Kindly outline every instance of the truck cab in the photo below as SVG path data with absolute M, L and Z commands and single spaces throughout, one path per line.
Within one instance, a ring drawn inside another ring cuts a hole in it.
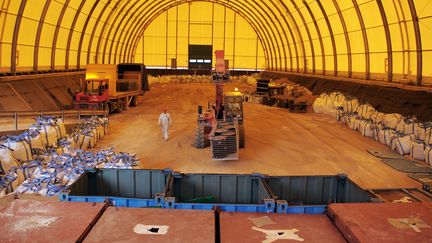
M 239 124 L 243 124 L 243 98 L 242 93 L 237 91 L 232 91 L 234 92 L 225 92 L 224 95 L 224 120 L 227 122 L 235 122 L 235 121 Z
M 94 78 L 96 79 L 88 79 L 83 82 L 82 87 L 80 92 L 76 94 L 75 99 L 76 104 L 80 106 L 78 108 L 100 108 L 98 106 L 109 99 L 109 79 L 100 79 Z

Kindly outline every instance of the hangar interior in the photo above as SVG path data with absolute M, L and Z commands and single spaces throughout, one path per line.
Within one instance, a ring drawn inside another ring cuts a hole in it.
M 269 242 L 287 240 L 322 241 L 324 235 L 332 242 L 383 242 L 429 241 L 432 234 L 432 68 L 432 0 L 206 0 L 145 1 L 139 0 L 0 0 L 0 217 L 5 223 L 0 228 L 4 239 L 54 241 L 159 241 L 194 242 Z M 58 229 L 65 227 L 71 230 L 67 234 Z

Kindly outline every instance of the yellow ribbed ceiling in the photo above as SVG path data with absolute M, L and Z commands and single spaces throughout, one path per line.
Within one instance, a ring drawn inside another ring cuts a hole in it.
M 169 17 L 174 9 L 187 9 L 179 6 L 200 5 L 207 11 L 209 5 L 216 5 L 218 9 L 235 13 L 237 17 L 234 23 L 240 23 L 233 29 L 235 33 L 249 27 L 250 36 L 243 39 L 254 39 L 262 53 L 258 55 L 242 49 L 243 45 L 238 44 L 234 56 L 238 51 L 237 65 L 241 66 L 242 56 L 249 58 L 256 57 L 262 59 L 266 69 L 271 70 L 330 76 L 412 82 L 418 84 L 431 84 L 432 70 L 432 0 L 246 0 L 172 1 L 156 0 L 152 1 L 134 0 L 20 0 L 0 0 L 0 69 L 4 72 L 51 70 L 84 68 L 87 63 L 113 63 L 137 61 L 138 57 L 146 54 L 146 38 L 157 36 L 151 31 L 146 31 L 155 23 L 166 23 L 169 29 L 171 20 L 179 24 L 179 19 Z M 200 7 L 194 7 L 187 14 L 193 16 L 206 14 L 220 18 L 220 10 L 216 14 L 199 11 Z M 258 61 L 254 62 L 245 60 L 242 65 L 251 65 L 250 69 L 262 68 Z M 164 14 L 168 17 L 165 22 L 156 20 Z M 166 56 L 170 53 L 169 47 L 160 46 L 167 49 Z M 247 23 L 247 27 L 240 28 L 241 23 Z M 166 57 L 161 65 L 166 66 Z M 218 21 L 212 21 L 214 27 Z M 240 38 L 227 36 L 232 39 Z

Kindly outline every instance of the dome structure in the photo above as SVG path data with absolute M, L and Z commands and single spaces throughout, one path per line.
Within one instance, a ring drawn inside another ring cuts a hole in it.
M 389 81 L 426 85 L 431 85 L 432 45 L 430 39 L 432 35 L 432 5 L 430 0 L 354 0 L 350 1 L 328 0 L 257 0 L 237 1 L 215 0 L 204 1 L 178 0 L 174 1 L 158 0 L 152 1 L 130 0 L 89 0 L 75 1 L 69 0 L 23 1 L 3 0 L 0 7 L 0 71 L 10 73 L 81 69 L 90 63 L 144 62 L 153 67 L 168 68 L 174 62 L 178 68 L 187 67 L 188 45 L 195 44 L 213 45 L 214 49 L 225 49 L 230 68 L 279 71 L 314 75 Z

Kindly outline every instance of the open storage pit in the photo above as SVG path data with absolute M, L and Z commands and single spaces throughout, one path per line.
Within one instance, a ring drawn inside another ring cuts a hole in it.
M 188 210 L 173 210 L 150 208 L 140 209 L 142 208 L 119 208 L 109 207 L 86 238 L 85 241 L 92 242 L 201 242 L 215 242 L 215 223 L 214 212 L 210 211 Z
M 217 206 L 223 211 L 240 212 L 274 212 L 275 208 L 275 204 L 271 194 L 267 189 L 262 175 L 248 175 L 226 174 L 185 174 L 175 173 L 172 177 L 173 181 L 168 186 L 165 206 L 169 208 L 186 209 L 205 209 L 209 210 Z
M 324 213 L 327 204 L 335 202 L 343 203 L 360 202 L 370 202 L 375 200 L 376 196 L 369 192 L 363 190 L 355 184 L 344 175 L 339 175 L 335 176 L 281 176 L 269 177 L 266 181 L 271 191 L 277 198 L 277 212 L 282 213 Z
M 165 187 L 169 176 L 169 172 L 162 170 L 138 170 L 116 169 L 99 169 L 87 171 L 80 176 L 71 186 L 69 190 L 64 191 L 59 195 L 60 201 L 85 202 L 101 202 L 108 201 L 115 206 L 126 207 L 148 207 L 157 206 L 162 207 L 163 199 L 160 194 L 164 192 Z
M 330 217 L 339 230 L 349 242 L 418 242 L 430 242 L 432 233 L 432 203 L 422 202 L 414 203 L 388 203 L 366 204 L 352 203 L 354 204 L 330 204 L 328 209 Z
M 346 242 L 342 236 L 326 215 L 293 215 L 275 214 L 253 213 L 241 213 L 221 212 L 219 220 L 220 224 L 220 236 L 221 242 L 241 242 L 246 243 L 251 242 L 265 242 L 267 234 L 270 234 L 272 229 L 276 234 L 271 235 L 270 238 L 275 240 L 279 238 L 285 239 L 290 236 L 295 237 L 297 236 L 307 242 Z M 298 232 L 293 232 L 294 228 Z
M 83 238 L 91 228 L 106 208 L 105 204 L 99 203 L 71 203 L 48 201 L 20 200 L 14 200 L 6 207 L 0 210 L 0 219 L 1 223 L 0 232 L 0 242 L 76 242 Z
M 63 191 L 59 196 L 61 201 L 110 202 L 115 206 L 126 207 L 155 207 L 181 209 L 189 209 L 210 210 L 218 208 L 222 211 L 232 212 L 291 213 L 322 214 L 330 203 L 364 202 L 379 201 L 372 192 L 362 190 L 344 175 L 330 176 L 267 176 L 259 174 L 184 174 L 167 170 L 138 170 L 116 169 L 98 169 L 93 171 L 87 171 L 67 190 Z

